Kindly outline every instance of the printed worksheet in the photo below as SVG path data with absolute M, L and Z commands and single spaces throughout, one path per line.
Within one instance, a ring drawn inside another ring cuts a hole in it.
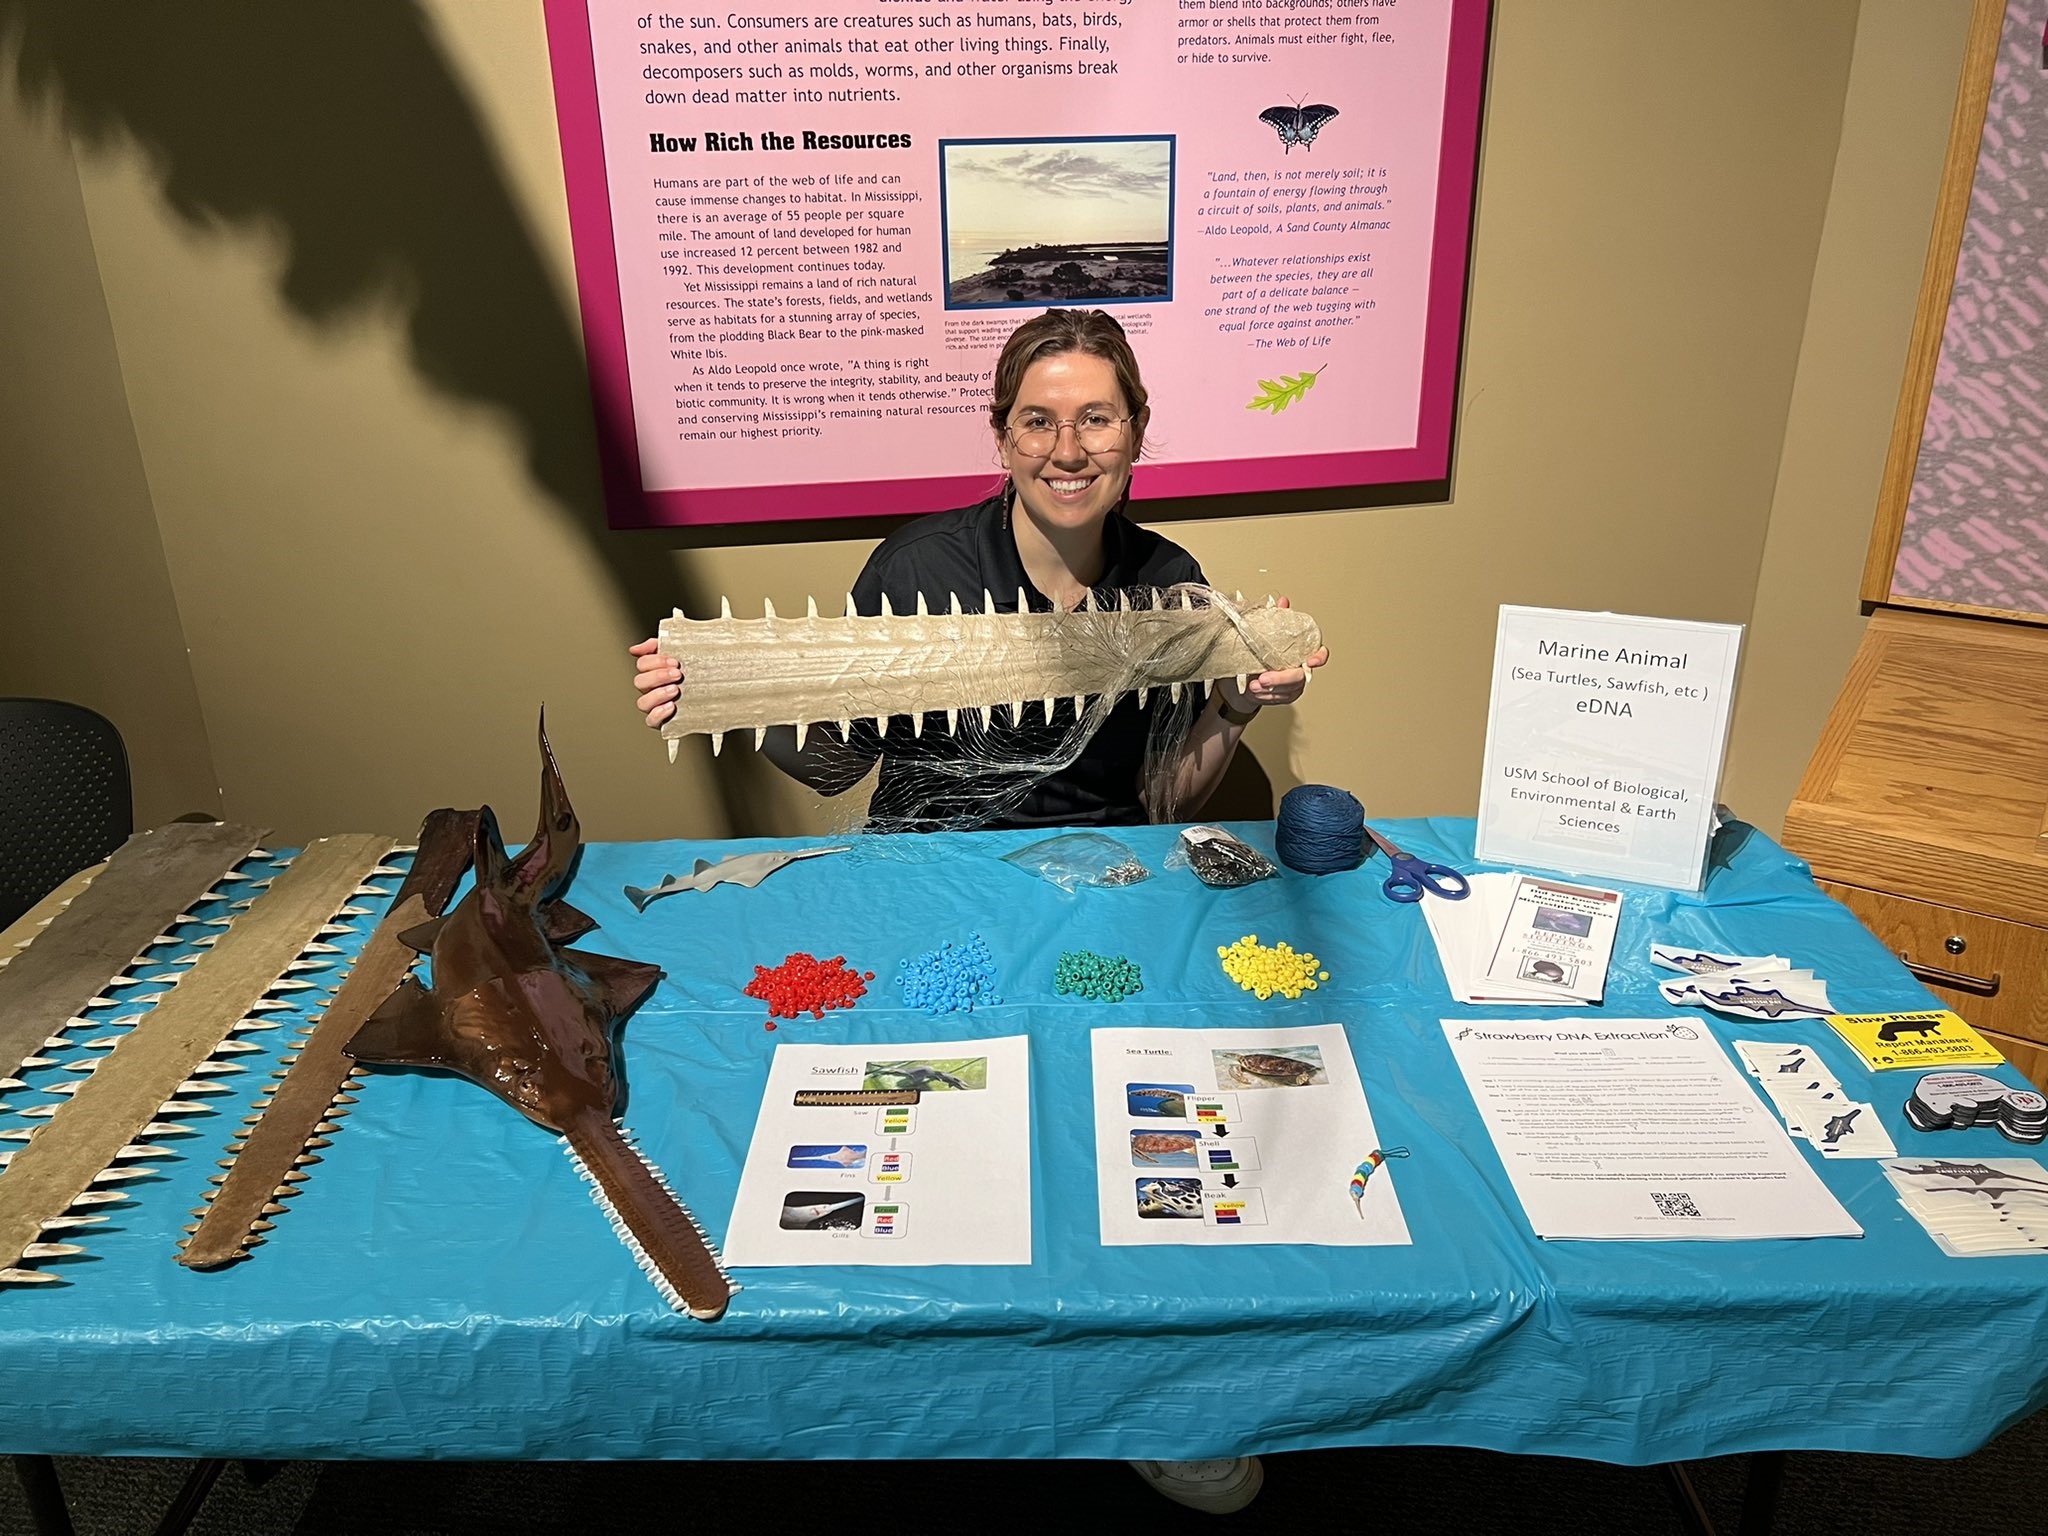
M 1392 1170 L 1410 1152 L 1380 1144 L 1342 1024 L 1290 1029 L 1100 1029 L 1091 1033 L 1101 1236 L 1104 1246 L 1291 1244 L 1338 1246 L 1410 1244 Z
M 778 1044 L 722 1253 L 730 1266 L 1024 1264 L 1032 1262 L 1027 1037 L 973 1041 L 875 1045 Z
M 1737 1072 L 1710 1032 L 1693 1024 L 1666 1019 L 1563 1019 L 1531 1022 L 1457 1019 L 1441 1024 L 1532 1228 L 1546 1239 L 1733 1239 L 1862 1236 L 1862 1229 L 1828 1190 Z

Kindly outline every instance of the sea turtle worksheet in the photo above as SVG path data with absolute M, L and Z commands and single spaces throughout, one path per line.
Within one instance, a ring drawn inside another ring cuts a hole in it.
M 729 1266 L 1016 1264 L 1031 1263 L 1028 1039 L 1014 1036 L 974 1041 L 855 1045 L 780 1044 L 775 1053 L 723 1249 Z
M 1091 1033 L 1101 1239 L 1105 1246 L 1291 1244 L 1342 1246 L 1407 1244 L 1411 1241 L 1393 1181 L 1408 1149 L 1381 1145 L 1342 1024 L 1283 1029 L 1100 1029 Z

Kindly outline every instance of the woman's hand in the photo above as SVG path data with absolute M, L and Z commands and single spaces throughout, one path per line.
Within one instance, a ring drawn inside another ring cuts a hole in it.
M 1307 685 L 1309 671 L 1324 665 L 1328 658 L 1327 647 L 1322 647 L 1306 658 L 1303 666 L 1262 672 L 1249 680 L 1246 689 L 1239 690 L 1232 679 L 1219 680 L 1215 687 L 1225 702 L 1240 713 L 1259 707 L 1290 705 L 1300 698 Z M 1280 607 L 1290 607 L 1289 599 L 1283 596 L 1277 601 Z
M 679 664 L 673 659 L 659 654 L 659 641 L 651 638 L 629 647 L 629 653 L 636 658 L 635 688 L 640 692 L 636 707 L 644 714 L 649 728 L 658 728 L 673 716 L 682 691 L 683 673 Z

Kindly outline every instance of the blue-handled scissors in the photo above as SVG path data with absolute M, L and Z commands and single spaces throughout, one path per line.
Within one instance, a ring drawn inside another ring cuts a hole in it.
M 1462 900 L 1470 894 L 1470 885 L 1463 875 L 1447 866 L 1418 859 L 1407 854 L 1368 826 L 1364 830 L 1373 843 L 1388 856 L 1393 870 L 1383 884 L 1383 892 L 1392 901 L 1416 904 L 1427 893 L 1449 900 Z

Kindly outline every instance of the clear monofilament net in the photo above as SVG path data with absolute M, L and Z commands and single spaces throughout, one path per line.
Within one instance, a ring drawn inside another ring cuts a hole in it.
M 828 796 L 850 789 L 886 760 L 864 824 L 868 830 L 970 829 L 1003 822 L 1084 758 L 1135 775 L 1142 812 L 1152 821 L 1176 820 L 1183 806 L 1189 732 L 1210 682 L 1300 664 L 1321 642 L 1312 618 L 1268 602 L 1254 607 L 1199 583 L 1113 592 L 1068 613 L 992 612 L 950 594 L 909 614 L 779 616 L 663 621 L 662 651 L 681 662 L 686 678 L 680 710 L 663 732 L 672 741 L 697 732 L 711 736 L 715 750 L 732 733 L 748 738 Z M 1042 797 L 1057 807 L 1059 785 Z

